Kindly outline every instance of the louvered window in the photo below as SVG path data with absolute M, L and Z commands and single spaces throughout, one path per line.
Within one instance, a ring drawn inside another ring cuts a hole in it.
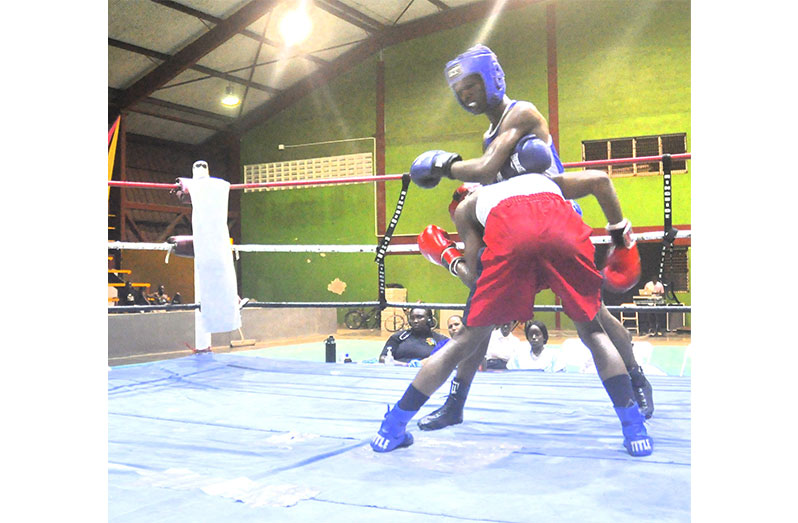
M 587 140 L 582 142 L 582 161 L 658 156 L 664 154 L 674 154 L 685 153 L 687 148 L 686 133 L 669 134 L 594 140 Z M 614 165 L 599 167 L 613 177 L 656 175 L 662 174 L 660 161 L 650 163 Z M 672 164 L 671 173 L 683 173 L 687 171 L 686 160 L 674 160 Z
M 373 174 L 373 158 L 371 153 L 360 153 L 344 155 L 260 164 L 244 165 L 244 183 L 260 183 L 309 180 L 369 176 Z M 296 187 L 263 188 L 245 189 L 245 192 L 272 190 L 279 190 Z M 326 186 L 332 184 L 321 184 L 314 187 Z

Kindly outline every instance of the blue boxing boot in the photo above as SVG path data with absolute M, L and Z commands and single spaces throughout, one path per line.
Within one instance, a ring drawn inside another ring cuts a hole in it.
M 630 455 L 636 457 L 649 456 L 653 451 L 653 440 L 648 435 L 644 423 L 645 419 L 643 414 L 639 410 L 638 405 L 633 403 L 630 407 L 614 407 L 622 425 L 622 430 L 624 437 L 624 446 Z
M 398 404 L 392 409 L 389 408 L 379 430 L 370 443 L 372 448 L 376 452 L 389 452 L 397 448 L 407 447 L 413 444 L 413 438 L 411 434 L 405 431 L 406 425 L 418 411 L 406 411 L 399 408 Z

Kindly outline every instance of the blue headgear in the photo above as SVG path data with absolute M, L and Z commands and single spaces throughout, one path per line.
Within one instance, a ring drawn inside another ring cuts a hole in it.
M 444 72 L 449 85 L 454 90 L 454 84 L 470 75 L 478 74 L 482 79 L 485 90 L 488 106 L 493 107 L 501 102 L 505 94 L 506 86 L 504 78 L 504 73 L 494 53 L 487 47 L 483 45 L 476 45 L 446 64 Z M 457 97 L 463 107 L 470 112 L 477 114 L 474 110 L 464 105 Z

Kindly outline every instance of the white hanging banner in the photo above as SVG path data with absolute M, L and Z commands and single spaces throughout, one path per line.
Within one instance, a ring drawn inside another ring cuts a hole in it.
M 200 304 L 199 317 L 202 329 L 208 333 L 229 332 L 241 328 L 241 318 L 235 271 L 227 222 L 229 189 L 230 185 L 227 181 L 216 178 L 196 177 L 192 179 L 180 178 L 180 182 L 189 190 L 192 207 L 192 230 L 194 253 L 194 267 L 195 289 L 198 293 L 194 300 Z

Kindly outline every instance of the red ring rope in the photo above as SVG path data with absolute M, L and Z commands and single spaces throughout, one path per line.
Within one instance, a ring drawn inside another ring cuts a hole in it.
M 389 175 L 343 178 L 308 180 L 240 184 L 230 184 L 230 190 L 293 186 L 303 186 L 331 184 L 381 182 L 401 179 L 403 174 L 393 174 Z M 562 166 L 566 169 L 572 168 L 639 163 L 650 163 L 660 161 L 664 156 L 649 156 L 647 157 L 625 158 L 565 163 Z M 170 184 L 145 182 L 117 181 L 109 180 L 107 184 L 111 187 L 158 189 L 173 189 L 178 188 L 180 184 Z M 672 160 L 691 160 L 691 153 L 671 154 Z

